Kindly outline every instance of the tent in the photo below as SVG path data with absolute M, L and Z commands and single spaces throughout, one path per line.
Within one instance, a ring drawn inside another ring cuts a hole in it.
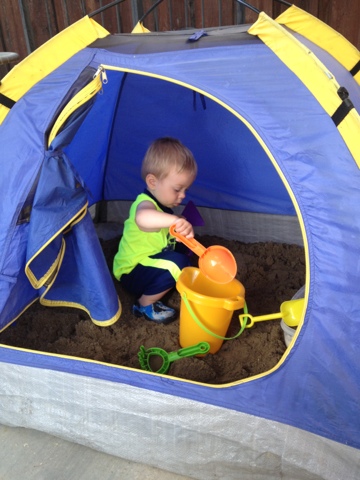
M 306 258 L 305 306 L 300 324 L 281 361 L 271 371 L 231 384 L 211 386 L 164 375 L 76 358 L 42 353 L 0 345 L 1 393 L 0 423 L 33 428 L 113 454 L 199 479 L 232 478 L 360 478 L 359 354 L 360 320 L 359 206 L 360 202 L 360 121 L 359 52 L 336 32 L 296 7 L 290 7 L 275 22 L 262 12 L 254 25 L 158 33 L 142 33 L 111 35 L 88 16 L 57 35 L 9 72 L 0 86 L 1 201 L 0 256 L 0 330 L 8 328 L 32 302 L 39 300 L 46 305 L 67 305 L 84 309 L 95 324 L 105 328 L 121 318 L 121 304 L 105 265 L 89 206 L 108 204 L 107 221 L 114 222 L 143 186 L 139 177 L 139 165 L 149 143 L 160 135 L 179 137 L 196 155 L 200 173 L 189 195 L 204 215 L 210 233 L 249 242 L 269 240 L 303 244 Z

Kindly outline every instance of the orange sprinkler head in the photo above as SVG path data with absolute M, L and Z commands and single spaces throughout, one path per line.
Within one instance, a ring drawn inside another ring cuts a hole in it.
M 237 264 L 235 259 L 231 252 L 225 247 L 218 245 L 211 246 L 206 248 L 193 238 L 187 238 L 175 231 L 175 224 L 170 227 L 170 233 L 184 244 L 197 255 L 199 256 L 199 267 L 201 272 L 211 280 L 217 283 L 224 284 L 231 282 L 235 278 L 237 271 Z

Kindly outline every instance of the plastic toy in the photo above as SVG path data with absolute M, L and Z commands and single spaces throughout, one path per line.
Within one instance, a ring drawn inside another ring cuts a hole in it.
M 280 307 L 280 312 L 272 314 L 263 315 L 254 317 L 250 314 L 246 313 L 239 315 L 239 319 L 242 327 L 246 321 L 246 328 L 250 328 L 257 322 L 269 320 L 277 319 L 281 318 L 285 324 L 291 327 L 295 327 L 299 324 L 301 316 L 304 310 L 304 306 L 305 298 L 299 298 L 283 302 Z M 248 319 L 251 321 L 248 324 Z
M 177 351 L 168 353 L 164 350 L 160 348 L 154 347 L 146 349 L 141 345 L 138 355 L 140 365 L 143 370 L 165 374 L 170 367 L 170 363 L 176 360 L 197 355 L 203 355 L 209 352 L 210 346 L 208 342 L 201 342 L 195 345 L 177 350 Z
M 199 211 L 196 207 L 194 203 L 190 200 L 185 207 L 182 213 L 182 216 L 194 226 L 203 226 L 206 224 L 205 223 Z
M 211 246 L 207 248 L 193 238 L 190 239 L 176 232 L 174 224 L 169 229 L 171 234 L 183 243 L 199 257 L 199 267 L 201 272 L 212 281 L 217 283 L 224 284 L 231 282 L 234 279 L 237 272 L 237 264 L 235 259 L 231 252 L 225 247 L 218 245 Z

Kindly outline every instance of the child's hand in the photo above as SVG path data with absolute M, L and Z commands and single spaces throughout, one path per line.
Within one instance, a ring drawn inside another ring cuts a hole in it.
M 194 236 L 194 232 L 192 224 L 188 222 L 185 218 L 180 218 L 174 222 L 176 232 L 183 236 L 187 238 L 193 238 Z

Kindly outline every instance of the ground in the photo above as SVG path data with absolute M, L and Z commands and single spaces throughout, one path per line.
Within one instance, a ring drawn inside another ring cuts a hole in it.
M 134 317 L 131 312 L 133 300 L 115 280 L 116 286 L 123 309 L 120 319 L 111 327 L 99 327 L 93 324 L 85 312 L 76 309 L 43 307 L 38 303 L 32 305 L 15 323 L 0 334 L 0 343 L 33 350 L 84 358 L 116 365 L 140 369 L 138 353 L 142 344 L 146 349 L 157 347 L 169 352 L 177 351 L 180 347 L 179 342 L 179 319 L 168 325 L 157 325 L 145 320 Z M 235 241 L 229 241 L 213 236 L 200 236 L 196 238 L 206 247 L 213 245 L 224 245 L 234 254 L 238 265 L 237 277 L 245 287 L 245 298 L 249 313 L 254 316 L 280 312 L 281 303 L 289 299 L 305 284 L 305 261 L 303 248 L 299 246 L 274 243 L 262 243 L 246 244 Z M 278 363 L 286 349 L 279 319 L 254 323 L 253 327 L 246 329 L 237 339 L 225 341 L 218 352 L 201 357 L 189 357 L 174 361 L 170 365 L 167 375 L 210 384 L 222 384 L 235 381 L 268 371 Z M 120 238 L 100 242 L 110 269 Z M 230 338 L 239 331 L 239 315 L 243 310 L 234 312 L 227 334 Z M 167 302 L 179 310 L 180 296 L 175 289 L 168 295 Z M 152 365 L 153 370 L 160 368 Z

